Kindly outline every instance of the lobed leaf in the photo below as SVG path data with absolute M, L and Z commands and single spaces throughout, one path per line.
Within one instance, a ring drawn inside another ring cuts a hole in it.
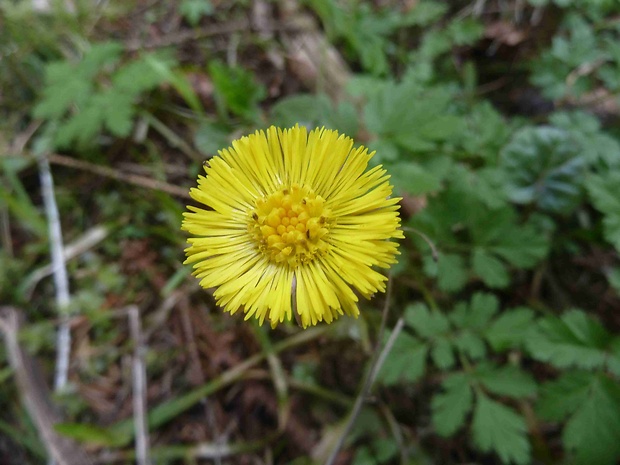
M 493 400 L 481 393 L 477 393 L 477 399 L 472 422 L 472 431 L 474 443 L 484 452 L 495 451 L 503 463 L 529 464 L 531 453 L 525 422 L 522 417 L 509 407 Z
M 618 363 L 616 358 L 609 350 L 609 346 L 612 340 L 610 335 L 600 323 L 580 310 L 572 310 L 565 313 L 561 318 L 551 317 L 542 320 L 530 334 L 527 344 L 528 349 L 534 358 L 551 364 L 560 368 L 576 367 L 587 369 L 604 368 L 611 359 Z
M 473 397 L 472 390 L 466 375 L 462 373 L 457 373 L 451 375 L 444 380 L 442 384 L 444 392 L 437 394 L 433 397 L 431 405 L 432 411 L 432 419 L 435 430 L 439 435 L 446 437 L 450 436 L 456 432 L 465 422 L 465 418 L 471 409 L 473 404 Z
M 492 348 L 497 351 L 506 350 L 512 348 L 519 347 L 525 339 L 527 334 L 531 328 L 534 317 L 534 312 L 530 309 L 523 307 L 505 310 L 498 318 L 494 320 L 484 332 L 486 338 Z
M 526 397 L 535 395 L 537 390 L 537 385 L 532 376 L 528 373 L 515 366 L 509 365 L 499 367 L 489 364 L 481 364 L 476 368 L 475 379 L 481 383 L 489 392 L 497 395 L 518 398 Z
M 401 333 L 396 340 L 388 358 L 387 358 L 380 371 L 378 377 L 386 385 L 393 385 L 402 382 L 416 382 L 424 373 L 428 350 L 428 346 L 420 340 L 401 331 Z

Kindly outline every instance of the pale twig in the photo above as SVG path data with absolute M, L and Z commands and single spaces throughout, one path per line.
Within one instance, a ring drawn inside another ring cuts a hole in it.
M 54 382 L 54 389 L 59 392 L 66 386 L 68 375 L 71 339 L 69 323 L 67 312 L 70 302 L 69 285 L 64 257 L 62 233 L 58 209 L 55 198 L 53 181 L 48 160 L 44 155 L 38 159 L 41 188 L 49 230 L 49 236 L 53 274 L 55 288 L 57 309 L 60 314 L 60 322 L 57 333 L 57 352 Z
M 381 368 L 393 346 L 396 339 L 402 330 L 404 323 L 402 316 L 395 326 L 388 340 L 381 351 L 379 350 L 381 346 L 380 341 L 376 346 L 373 352 L 370 364 L 361 390 L 356 399 L 348 418 L 344 429 L 324 465 L 331 465 L 335 462 L 336 458 L 362 409 L 363 405 L 367 399 L 377 376 Z M 384 322 L 386 321 L 389 308 L 391 278 L 388 282 L 388 287 L 386 295 L 386 302 L 383 309 L 382 316 L 382 325 L 380 328 L 380 333 L 377 337 L 378 341 L 383 340 Z
M 87 231 L 80 237 L 71 243 L 66 245 L 63 249 L 63 260 L 66 262 L 82 254 L 90 249 L 107 237 L 109 232 L 107 228 L 103 226 L 95 226 Z M 38 282 L 53 273 L 53 265 L 50 263 L 39 268 L 32 272 L 24 281 L 20 287 L 26 299 L 30 299 L 32 293 Z
M 141 327 L 139 309 L 135 306 L 130 306 L 127 310 L 131 336 L 134 342 L 134 353 L 132 359 L 133 401 L 133 411 L 135 434 L 135 439 L 136 459 L 137 465 L 150 465 L 149 450 L 149 441 L 147 416 L 146 385 L 146 369 L 144 359 L 145 347 Z
M 52 461 L 60 465 L 94 465 L 94 459 L 72 440 L 58 434 L 55 429 L 55 425 L 63 420 L 51 399 L 49 389 L 36 362 L 32 357 L 21 345 L 18 338 L 22 323 L 22 312 L 12 307 L 0 307 L 0 332 L 4 338 L 4 343 L 9 362 L 13 371 L 18 389 L 17 392 L 36 428 L 40 437 L 50 456 Z

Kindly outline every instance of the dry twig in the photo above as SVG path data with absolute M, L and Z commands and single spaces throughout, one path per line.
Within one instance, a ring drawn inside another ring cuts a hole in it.
M 186 198 L 190 198 L 188 189 L 176 186 L 157 180 L 143 176 L 132 174 L 123 173 L 108 167 L 101 166 L 69 157 L 57 154 L 51 154 L 48 159 L 51 163 L 68 167 L 78 169 L 102 176 L 154 190 L 162 191 L 177 197 Z
M 144 360 L 145 349 L 144 342 L 144 338 L 141 330 L 141 326 L 139 310 L 136 306 L 131 306 L 127 310 L 131 335 L 134 342 L 134 353 L 132 359 L 133 401 L 133 408 L 135 435 L 136 461 L 138 465 L 150 465 L 149 450 L 149 443 L 147 413 L 146 388 L 146 368 Z
M 59 465 L 91 465 L 96 462 L 75 443 L 69 439 L 61 436 L 54 430 L 54 425 L 61 421 L 61 417 L 51 401 L 49 390 L 35 361 L 23 348 L 19 343 L 18 336 L 21 325 L 21 312 L 13 307 L 0 307 L 0 330 L 3 334 L 7 354 L 18 385 L 18 391 L 25 406 L 36 427 L 45 446 L 53 460 Z

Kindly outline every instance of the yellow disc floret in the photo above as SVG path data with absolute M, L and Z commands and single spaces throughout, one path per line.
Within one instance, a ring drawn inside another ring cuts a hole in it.
M 257 242 L 259 250 L 265 254 L 273 261 L 280 264 L 287 264 L 292 267 L 296 267 L 300 264 L 310 262 L 317 256 L 327 251 L 329 245 L 325 240 L 330 228 L 329 210 L 325 206 L 325 200 L 307 187 L 294 184 L 289 188 L 283 188 L 270 195 L 257 200 L 255 209 L 251 213 L 249 225 L 249 231 Z

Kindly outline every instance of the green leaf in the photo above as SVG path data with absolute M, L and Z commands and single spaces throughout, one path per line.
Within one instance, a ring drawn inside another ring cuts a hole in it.
M 109 429 L 105 429 L 94 425 L 70 423 L 61 423 L 54 425 L 54 429 L 60 434 L 78 441 L 88 443 L 93 445 L 109 447 L 115 447 L 124 445 L 126 441 L 124 437 L 120 436 L 118 432 Z
M 483 244 L 488 251 L 496 254 L 518 268 L 530 268 L 538 263 L 547 254 L 549 247 L 549 240 L 531 224 L 519 225 L 515 224 L 513 211 L 506 208 L 484 217 L 486 221 L 495 218 L 495 224 L 490 226 L 488 222 L 478 221 L 472 225 L 472 233 L 475 237 L 478 244 Z
M 554 113 L 550 118 L 550 123 L 569 132 L 572 138 L 577 142 L 579 151 L 589 163 L 594 163 L 598 161 L 603 161 L 609 166 L 618 166 L 620 163 L 620 142 L 611 135 L 601 130 L 601 125 L 599 120 L 593 115 L 580 111 L 571 111 Z
M 441 187 L 441 179 L 437 176 L 431 173 L 419 164 L 412 162 L 391 163 L 386 164 L 386 168 L 391 174 L 391 181 L 397 191 L 403 191 L 413 195 L 420 195 L 436 191 Z
M 504 288 L 510 283 L 510 276 L 501 260 L 490 254 L 483 248 L 478 247 L 473 251 L 472 262 L 473 270 L 483 281 L 488 286 L 492 288 Z
M 445 334 L 450 330 L 449 320 L 439 311 L 435 311 L 431 312 L 424 304 L 419 303 L 410 305 L 405 309 L 405 320 L 409 326 L 416 330 L 417 333 L 424 338 L 429 339 L 433 339 Z
M 97 141 L 97 135 L 105 128 L 115 136 L 124 137 L 130 134 L 136 110 L 138 97 L 143 93 L 154 88 L 167 78 L 157 70 L 157 66 L 170 66 L 171 59 L 162 54 L 145 54 L 125 63 L 119 64 L 123 48 L 121 44 L 113 42 L 94 45 L 79 63 L 59 62 L 50 64 L 47 69 L 46 82 L 41 101 L 34 111 L 35 116 L 46 118 L 54 122 L 57 129 L 54 138 L 54 144 L 59 147 L 71 146 L 75 142 L 82 146 L 88 146 Z
M 607 360 L 607 367 L 610 372 L 619 377 L 620 377 L 620 335 L 614 335 L 608 347 L 609 356 Z
M 530 446 L 527 436 L 527 431 L 525 423 L 522 417 L 510 408 L 489 398 L 481 393 L 477 393 L 477 400 L 473 415 L 472 428 L 473 440 L 477 447 L 484 452 L 495 451 L 503 463 L 530 464 Z
M 516 211 L 508 207 L 493 210 L 479 207 L 471 210 L 466 220 L 471 232 L 473 244 L 484 248 L 487 252 L 498 256 L 513 265 L 520 268 L 528 268 L 533 266 L 545 256 L 549 247 L 549 240 L 532 222 L 521 225 L 517 221 Z
M 464 123 L 461 117 L 450 113 L 449 109 L 452 98 L 452 94 L 448 91 L 439 88 L 423 91 L 414 80 L 405 80 L 399 84 L 391 83 L 370 95 L 364 113 L 366 124 L 369 130 L 381 138 L 392 141 L 405 149 L 413 151 L 426 151 L 431 150 L 435 147 L 437 142 L 450 139 L 464 129 Z M 416 101 L 416 106 L 403 105 L 402 102 Z
M 315 95 L 305 94 L 298 94 L 279 100 L 271 109 L 274 124 L 284 127 L 292 126 L 298 123 L 311 127 L 324 127 L 337 130 L 352 137 L 358 132 L 358 113 L 350 102 L 342 102 L 336 106 L 326 94 Z
M 482 157 L 487 160 L 495 162 L 501 149 L 507 141 L 511 133 L 510 129 L 501 114 L 495 109 L 491 103 L 486 100 L 473 106 L 466 116 L 466 121 L 468 130 L 463 132 L 463 139 L 460 141 L 468 157 Z
M 464 261 L 461 256 L 453 254 L 440 254 L 437 266 L 437 270 L 438 286 L 441 290 L 449 292 L 460 290 L 467 282 L 468 276 Z
M 402 382 L 413 382 L 418 380 L 424 373 L 428 347 L 425 343 L 403 332 L 398 336 L 390 353 L 379 373 L 378 378 L 386 385 L 393 385 Z
M 565 448 L 575 451 L 575 463 L 579 465 L 604 465 L 614 463 L 620 458 L 620 400 L 620 384 L 602 375 L 598 375 L 593 378 L 588 390 L 588 397 L 582 402 L 576 405 L 576 410 L 566 425 L 562 436 Z
M 526 397 L 535 395 L 537 390 L 537 385 L 532 376 L 515 366 L 510 365 L 498 367 L 488 364 L 481 364 L 476 368 L 475 377 L 489 392 L 497 395 L 518 398 Z
M 179 11 L 184 18 L 188 21 L 190 25 L 195 26 L 197 25 L 202 17 L 211 15 L 214 11 L 214 8 L 210 0 L 183 0 L 179 6 Z
M 445 392 L 434 395 L 431 404 L 432 410 L 432 418 L 433 424 L 437 433 L 442 436 L 447 437 L 452 435 L 464 424 L 466 416 L 472 408 L 473 400 L 473 394 L 466 375 L 460 373 L 450 375 L 444 380 L 442 386 Z
M 499 308 L 499 300 L 495 295 L 481 292 L 477 292 L 472 297 L 469 305 L 463 302 L 458 303 L 451 315 L 450 319 L 458 328 L 467 328 L 479 331 L 483 330 L 489 323 L 491 319 L 497 312 Z
M 503 311 L 501 315 L 491 323 L 484 333 L 487 340 L 491 346 L 496 351 L 501 351 L 520 347 L 529 331 L 531 327 L 534 317 L 534 313 L 531 309 L 521 307 Z
M 579 310 L 572 310 L 565 313 L 561 318 L 549 317 L 542 320 L 528 338 L 527 348 L 535 359 L 550 363 L 555 366 L 560 368 L 577 367 L 586 369 L 603 368 L 610 356 L 607 349 L 611 339 L 609 334 L 600 323 Z
M 198 115 L 203 115 L 205 111 L 199 98 L 188 78 L 182 71 L 175 68 L 172 61 L 166 57 L 155 54 L 147 54 L 141 59 L 151 68 L 151 72 L 158 77 L 157 82 L 168 82 L 178 93 L 185 101 L 192 110 Z
M 582 180 L 585 173 L 586 161 L 579 153 L 576 145 L 569 132 L 550 126 L 528 127 L 519 130 L 501 153 L 500 165 L 506 176 L 506 193 L 513 202 L 521 204 L 534 204 L 542 210 L 552 213 L 569 214 L 577 207 L 582 197 Z
M 536 407 L 537 412 L 543 419 L 551 421 L 561 421 L 573 413 L 585 400 L 589 394 L 590 384 L 593 378 L 592 373 L 581 371 L 572 371 L 564 374 L 557 380 L 545 383 L 540 390 L 540 397 Z
M 500 169 L 493 167 L 478 168 L 474 169 L 463 164 L 459 164 L 454 166 L 449 178 L 454 188 L 459 190 L 476 199 L 489 209 L 494 211 L 505 208 L 508 198 L 504 191 L 504 173 Z
M 591 199 L 595 207 L 605 215 L 603 221 L 605 238 L 620 252 L 620 196 L 617 195 L 620 190 L 620 171 L 611 171 L 603 176 L 591 175 L 586 182 L 586 186 Z
M 451 344 L 448 340 L 444 339 L 439 339 L 435 341 L 431 351 L 431 357 L 434 363 L 439 369 L 444 370 L 454 367 L 455 363 L 455 359 L 453 349 Z
M 552 46 L 541 54 L 540 58 L 532 62 L 532 83 L 542 88 L 544 95 L 552 99 L 557 99 L 567 96 L 577 97 L 592 88 L 594 84 L 593 79 L 594 72 L 586 73 L 569 78 L 569 74 L 576 68 L 584 63 L 595 63 L 604 58 L 604 50 L 597 42 L 597 37 L 592 26 L 582 15 L 570 14 L 565 17 L 561 30 L 553 38 Z M 557 4 L 559 0 L 554 0 Z
M 468 330 L 465 330 L 456 335 L 453 340 L 454 345 L 460 353 L 467 355 L 470 359 L 475 360 L 483 358 L 486 354 L 486 348 L 482 339 L 477 335 Z
M 477 41 L 482 38 L 485 29 L 483 24 L 478 19 L 471 17 L 453 20 L 445 31 L 450 37 L 454 44 L 461 46 L 474 44 Z
M 620 295 L 620 267 L 616 267 L 609 271 L 607 278 L 610 285 L 614 288 L 616 292 Z
M 241 67 L 235 66 L 230 67 L 218 61 L 211 61 L 208 66 L 208 69 L 213 82 L 216 95 L 222 105 L 236 115 L 251 119 L 257 117 L 258 111 L 258 103 L 265 97 L 266 92 L 263 86 L 257 82 L 253 73 Z
M 43 88 L 41 102 L 34 108 L 34 116 L 42 118 L 59 119 L 74 105 L 81 106 L 88 101 L 95 87 L 93 81 L 102 68 L 115 66 L 119 59 L 123 50 L 122 44 L 110 41 L 93 45 L 85 54 L 80 62 L 61 61 L 49 63 L 45 70 L 45 87 Z
M 203 154 L 213 156 L 220 150 L 230 145 L 231 141 L 229 135 L 229 131 L 225 128 L 205 120 L 202 120 L 194 135 L 194 144 L 199 151 Z

